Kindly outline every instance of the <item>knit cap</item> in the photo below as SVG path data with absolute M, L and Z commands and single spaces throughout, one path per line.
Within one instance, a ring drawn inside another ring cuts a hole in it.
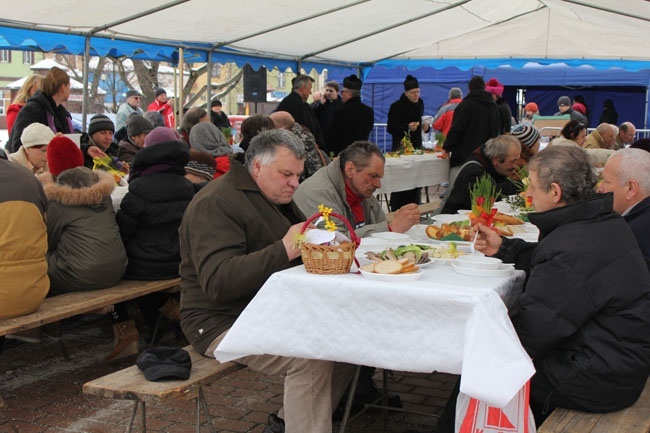
M 504 86 L 495 78 L 491 78 L 486 84 L 485 90 L 490 93 L 497 96 L 502 96 L 504 90 Z
M 170 128 L 166 127 L 156 127 L 145 137 L 144 148 L 146 148 L 160 143 L 174 141 L 181 141 L 181 136 L 177 132 Z
M 189 140 L 192 148 L 209 154 L 214 157 L 232 154 L 232 148 L 226 140 L 222 133 L 215 125 L 210 122 L 200 122 L 190 130 Z
M 540 139 L 540 134 L 537 128 L 531 125 L 527 124 L 521 124 L 515 125 L 512 129 L 512 135 L 518 139 L 523 145 L 529 148 L 533 147 Z
M 127 131 L 127 136 L 132 137 L 139 135 L 143 133 L 147 134 L 154 129 L 153 124 L 143 116 L 139 114 L 131 114 L 127 119 L 126 123 Z
M 571 106 L 571 99 L 567 96 L 563 96 L 559 98 L 557 104 L 559 106 Z
M 208 181 L 212 180 L 214 177 L 215 170 L 214 168 L 200 162 L 191 160 L 186 164 L 185 169 L 186 173 L 190 173 L 198 176 Z
M 418 79 L 411 75 L 407 75 L 404 82 L 404 90 L 406 91 L 411 90 L 417 88 L 419 88 L 419 84 Z
M 21 135 L 21 140 L 23 148 L 29 148 L 33 146 L 37 146 L 46 145 L 50 142 L 55 135 L 51 129 L 47 126 L 43 124 L 39 123 L 32 123 L 26 127 L 23 131 Z
M 107 116 L 103 114 L 96 114 L 91 118 L 88 130 L 88 134 L 91 136 L 95 133 L 101 131 L 107 130 L 115 132 L 115 127 L 111 119 Z
M 157 97 L 163 94 L 167 94 L 166 90 L 162 88 L 159 88 L 155 90 L 155 97 Z
M 343 87 L 352 90 L 360 90 L 362 86 L 362 82 L 355 74 L 351 74 L 353 75 L 348 76 L 343 79 Z
M 83 166 L 84 162 L 84 158 L 79 146 L 66 136 L 55 136 L 49 143 L 47 150 L 47 158 L 49 170 L 53 176 L 55 176 L 68 169 Z
M 532 102 L 525 104 L 525 111 L 530 111 L 535 113 L 539 112 L 538 106 L 536 103 Z

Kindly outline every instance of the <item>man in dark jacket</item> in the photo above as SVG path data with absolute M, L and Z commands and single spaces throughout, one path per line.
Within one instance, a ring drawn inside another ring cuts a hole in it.
M 304 216 L 292 200 L 304 164 L 305 150 L 298 138 L 289 131 L 278 129 L 262 132 L 252 139 L 246 153 L 246 167 L 233 160 L 230 169 L 223 177 L 201 189 L 187 209 L 179 230 L 181 250 L 181 323 L 184 333 L 199 353 L 214 357 L 214 351 L 235 321 L 271 274 L 300 264 L 300 249 L 295 243 L 303 225 Z M 285 374 L 284 416 L 270 415 L 266 433 L 283 431 L 290 432 L 332 432 L 332 400 L 338 402 L 355 370 L 349 365 L 327 361 L 252 354 L 236 361 L 260 371 L 271 374 Z
M 571 120 L 576 120 L 583 124 L 588 125 L 588 120 L 584 115 L 573 109 L 571 103 L 571 99 L 567 96 L 563 96 L 558 99 L 558 111 L 553 115 L 558 116 L 565 115 L 569 115 Z
M 327 137 L 328 149 L 335 154 L 338 154 L 354 141 L 367 141 L 374 124 L 374 112 L 372 108 L 362 103 L 360 91 L 362 86 L 362 81 L 355 75 L 351 75 L 343 79 L 343 88 L 341 92 L 343 104 L 342 109 L 336 112 L 333 118 L 331 127 Z
M 315 138 L 320 149 L 327 150 L 325 144 L 321 128 L 310 105 L 306 102 L 311 93 L 314 79 L 308 75 L 300 74 L 292 80 L 292 85 L 293 91 L 282 100 L 275 111 L 286 111 L 290 113 L 295 121 L 308 128 Z
M 536 373 L 531 379 L 530 404 L 538 427 L 556 406 L 591 412 L 607 412 L 619 410 L 632 405 L 641 394 L 650 373 L 650 275 L 633 234 L 623 219 L 612 211 L 612 195 L 595 195 L 594 190 L 597 178 L 584 151 L 576 147 L 550 146 L 533 157 L 529 164 L 530 175 L 527 196 L 532 198 L 535 212 L 529 214 L 530 221 L 540 229 L 539 243 L 529 243 L 522 240 L 501 238 L 487 226 L 479 225 L 480 235 L 476 243 L 477 249 L 527 271 L 528 279 L 512 322 L 523 346 L 534 362 Z M 453 432 L 455 398 L 451 398 L 438 425 L 438 432 Z
M 517 167 L 521 151 L 521 146 L 518 139 L 510 135 L 501 135 L 488 141 L 483 146 L 479 147 L 462 167 L 456 178 L 449 196 L 441 210 L 441 214 L 454 214 L 461 209 L 471 209 L 471 202 L 470 191 L 474 185 L 484 174 L 488 174 L 499 191 L 505 196 L 517 193 L 516 185 L 508 179 Z
M 420 97 L 420 91 L 418 79 L 408 74 L 404 82 L 404 91 L 399 100 L 390 105 L 388 114 L 387 125 L 387 132 L 392 135 L 392 147 L 393 151 L 399 150 L 402 146 L 401 141 L 407 136 L 414 148 L 418 149 L 422 147 L 422 132 L 427 132 L 431 126 L 430 124 L 421 125 L 422 116 L 424 113 L 424 103 Z M 390 198 L 390 210 L 395 211 L 405 205 L 411 203 L 419 204 L 420 200 L 420 187 L 406 191 L 392 192 Z
M 485 143 L 488 139 L 493 138 L 500 134 L 501 122 L 500 110 L 494 101 L 491 94 L 485 90 L 485 83 L 481 77 L 473 76 L 468 85 L 469 93 L 455 109 L 451 127 L 443 145 L 444 150 L 451 153 L 450 162 L 450 180 L 452 184 L 460 167 L 472 153 L 476 149 Z
M 613 209 L 627 221 L 639 244 L 649 270 L 650 270 L 650 179 L 648 175 L 650 171 L 650 154 L 643 149 L 622 149 L 613 154 L 608 160 L 602 172 L 603 179 L 599 186 L 599 192 L 605 193 L 609 192 L 613 193 Z
M 226 113 L 222 111 L 222 104 L 220 100 L 214 99 L 211 103 L 211 110 L 210 114 L 212 123 L 219 128 L 231 128 L 231 124 L 228 117 Z
M 331 145 L 328 140 L 329 134 L 331 131 L 333 120 L 336 113 L 343 108 L 342 93 L 339 97 L 339 83 L 335 81 L 329 81 L 325 84 L 324 99 L 313 103 L 311 106 L 321 129 L 325 141 L 325 145 L 331 152 Z

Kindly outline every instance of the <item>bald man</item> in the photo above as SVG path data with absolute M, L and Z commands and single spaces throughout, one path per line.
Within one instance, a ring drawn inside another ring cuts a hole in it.
M 582 148 L 591 149 L 613 149 L 616 132 L 616 126 L 608 123 L 601 123 L 598 127 L 587 136 Z
M 636 134 L 636 130 L 635 125 L 630 122 L 624 122 L 619 126 L 615 141 L 615 148 L 618 149 L 624 148 L 634 142 Z

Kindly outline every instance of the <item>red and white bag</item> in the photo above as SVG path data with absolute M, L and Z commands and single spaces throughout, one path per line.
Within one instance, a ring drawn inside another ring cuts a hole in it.
M 509 403 L 503 408 L 498 408 L 461 393 L 458 394 L 456 413 L 456 433 L 536 433 L 536 427 L 529 403 L 530 381 L 528 381 Z

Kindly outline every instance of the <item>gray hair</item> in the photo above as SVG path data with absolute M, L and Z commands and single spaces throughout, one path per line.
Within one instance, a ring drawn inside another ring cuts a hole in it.
M 539 182 L 539 187 L 545 192 L 550 190 L 552 182 L 558 184 L 562 192 L 562 200 L 568 205 L 590 198 L 595 194 L 595 188 L 598 178 L 594 171 L 587 154 L 583 149 L 575 146 L 550 146 L 533 156 L 529 163 L 529 171 L 535 171 Z
M 521 149 L 521 144 L 517 138 L 509 134 L 502 134 L 487 141 L 484 146 L 484 153 L 489 159 L 496 158 L 499 162 L 504 162 L 509 152 L 514 148 Z
M 305 87 L 311 83 L 314 83 L 315 80 L 310 76 L 305 74 L 299 74 L 299 75 L 295 77 L 292 81 L 292 89 L 295 90 Z
M 368 141 L 355 141 L 346 147 L 339 155 L 340 167 L 344 172 L 346 163 L 350 161 L 354 164 L 357 170 L 360 170 L 370 165 L 370 161 L 373 155 L 380 157 L 385 162 L 385 158 L 381 151 L 377 145 Z
M 463 94 L 461 89 L 457 87 L 454 87 L 450 89 L 449 94 L 449 99 L 454 99 L 463 98 Z
M 650 153 L 644 150 L 635 148 L 625 148 L 615 152 L 609 159 L 608 162 L 615 158 L 619 158 L 619 164 L 615 172 L 616 177 L 619 185 L 623 185 L 630 180 L 634 180 L 638 183 L 642 196 L 650 195 L 650 177 L 648 174 L 650 171 Z
M 248 171 L 252 173 L 253 164 L 255 160 L 259 160 L 262 165 L 269 165 L 275 161 L 276 149 L 281 146 L 286 148 L 293 153 L 296 158 L 302 160 L 306 159 L 306 153 L 305 146 L 296 135 L 285 129 L 274 129 L 262 131 L 251 140 L 245 154 L 245 165 Z

